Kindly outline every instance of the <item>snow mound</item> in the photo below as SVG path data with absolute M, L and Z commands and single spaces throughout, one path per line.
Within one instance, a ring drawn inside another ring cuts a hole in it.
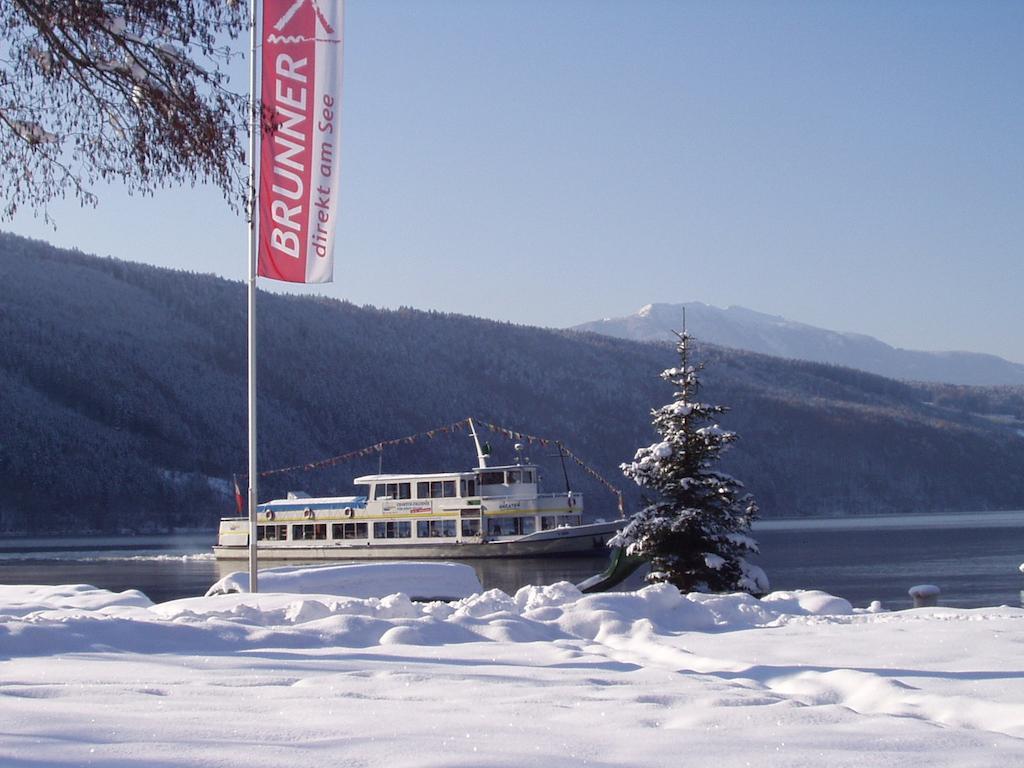
M 852 606 L 847 600 L 817 590 L 803 590 L 792 592 L 778 591 L 765 596 L 762 601 L 780 612 L 792 615 L 849 615 L 854 612 Z
M 298 592 L 225 593 L 153 604 L 140 592 L 113 593 L 82 585 L 67 587 L 0 587 L 0 649 L 9 654 L 30 656 L 112 649 L 145 653 L 178 652 L 229 652 L 260 648 L 369 647 L 384 643 L 433 646 L 469 642 L 525 642 L 561 640 L 596 642 L 624 642 L 689 632 L 726 632 L 800 622 L 808 617 L 830 622 L 853 613 L 848 601 L 820 592 L 776 592 L 760 600 L 742 593 L 728 595 L 682 594 L 669 584 L 653 585 L 635 592 L 583 594 L 571 583 L 523 587 L 512 597 L 499 590 L 479 591 L 456 601 L 415 602 L 403 591 L 375 598 Z M 280 568 L 276 587 L 319 588 L 338 584 L 325 576 L 338 568 Z M 461 568 L 447 569 L 410 563 L 407 570 L 388 563 L 388 571 L 412 577 L 430 572 L 465 573 Z M 347 571 L 367 575 L 373 570 L 346 566 Z M 345 583 L 370 589 L 356 580 Z
M 464 564 L 440 563 L 399 562 L 314 566 L 290 566 L 261 570 L 259 574 L 260 592 L 275 593 L 332 595 L 360 598 L 379 598 L 396 593 L 405 593 L 418 600 L 453 599 L 467 597 L 482 591 L 482 587 L 472 567 Z M 238 571 L 223 577 L 208 590 L 207 596 L 249 592 L 249 577 L 247 572 Z
M 0 585 L 0 619 L 11 617 L 23 617 L 46 611 L 58 611 L 70 613 L 103 612 L 109 613 L 119 608 L 147 608 L 153 605 L 147 596 L 138 590 L 130 590 L 118 593 L 96 588 L 89 584 L 55 586 L 39 585 Z

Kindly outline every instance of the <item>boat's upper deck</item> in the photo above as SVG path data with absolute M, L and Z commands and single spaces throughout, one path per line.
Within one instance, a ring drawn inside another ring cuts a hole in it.
M 400 500 L 454 498 L 534 497 L 538 495 L 539 475 L 536 465 L 516 464 L 504 466 L 484 467 L 469 471 L 444 473 L 412 474 L 381 474 L 360 476 L 354 480 L 355 485 L 369 486 L 368 498 L 372 500 Z
M 379 483 L 429 481 L 450 479 L 475 478 L 477 472 L 464 472 L 437 473 L 423 474 L 381 474 L 360 476 L 354 479 L 353 483 L 357 485 L 367 485 Z

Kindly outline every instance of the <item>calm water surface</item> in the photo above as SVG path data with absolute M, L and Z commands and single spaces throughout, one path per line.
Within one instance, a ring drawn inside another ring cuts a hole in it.
M 767 571 L 774 590 L 819 589 L 848 598 L 858 608 L 877 600 L 892 610 L 912 605 L 906 589 L 920 583 L 935 583 L 943 589 L 940 604 L 961 607 L 1022 604 L 1024 578 L 1017 568 L 1024 560 L 1024 515 L 1024 511 L 947 515 L 925 515 L 873 518 L 764 521 L 754 531 L 763 551 L 757 562 Z M 245 562 L 217 563 L 210 552 L 215 533 L 168 537 L 58 538 L 0 538 L 0 584 L 58 584 L 85 583 L 112 590 L 139 589 L 156 602 L 202 594 L 223 575 L 246 568 Z M 559 559 L 471 560 L 485 588 L 499 588 L 509 593 L 526 584 L 548 584 L 562 579 L 577 582 L 604 569 L 607 558 L 576 557 Z M 636 574 L 623 587 L 640 586 L 641 574 Z

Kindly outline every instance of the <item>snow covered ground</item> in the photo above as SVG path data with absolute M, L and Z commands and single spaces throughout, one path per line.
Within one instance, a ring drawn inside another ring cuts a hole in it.
M 775 593 L 760 601 L 744 596 L 680 595 L 671 587 L 586 596 L 564 584 L 523 588 L 513 597 L 493 590 L 451 603 L 414 603 L 402 595 L 363 599 L 304 594 L 228 594 L 153 605 L 141 592 L 113 593 L 82 586 L 49 587 L 0 586 L 0 766 L 28 768 L 51 766 L 386 766 L 390 768 L 444 766 L 887 766 L 1024 766 L 1024 609 L 1006 607 L 970 610 L 933 608 L 894 612 L 854 612 L 846 601 L 818 592 Z

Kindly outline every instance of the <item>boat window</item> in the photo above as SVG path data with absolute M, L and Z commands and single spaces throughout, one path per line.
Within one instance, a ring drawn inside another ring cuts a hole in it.
M 528 517 L 517 517 L 489 518 L 487 522 L 488 535 L 496 536 L 525 535 L 534 533 L 536 529 L 536 524 L 534 516 Z
M 476 536 L 480 535 L 480 519 L 466 519 L 461 521 L 461 534 L 463 537 Z
M 386 522 L 375 522 L 373 525 L 373 538 L 378 539 L 403 538 L 411 538 L 412 534 L 411 521 L 388 521 Z
M 417 498 L 421 499 L 438 498 L 456 498 L 456 480 L 445 480 L 441 481 L 417 482 Z
M 363 539 L 367 539 L 367 523 L 360 523 L 348 522 L 346 523 L 334 523 L 332 526 L 332 538 L 336 540 Z
M 541 530 L 551 530 L 557 527 L 558 524 L 556 516 L 550 515 L 546 515 L 541 517 Z
M 292 536 L 293 540 L 325 540 L 327 537 L 327 524 L 299 524 L 292 526 Z
M 472 497 L 476 495 L 476 483 L 474 479 L 462 479 L 460 482 L 460 497 Z
M 480 485 L 498 485 L 503 484 L 504 480 L 503 472 L 497 471 L 480 472 Z
M 532 470 L 522 470 L 522 483 L 534 483 L 534 474 Z
M 380 483 L 376 485 L 374 499 L 407 499 L 411 498 L 411 483 L 407 482 L 401 483 Z
M 521 483 L 521 472 L 518 470 L 511 470 L 507 472 L 507 482 L 509 485 Z
M 452 519 L 446 520 L 423 520 L 417 521 L 417 538 L 454 538 L 456 535 L 456 521 Z
M 257 540 L 278 541 L 287 540 L 287 525 L 269 525 L 265 526 L 257 526 Z
M 577 514 L 572 514 L 568 515 L 559 515 L 558 522 L 559 526 L 577 526 L 581 524 L 581 516 Z

